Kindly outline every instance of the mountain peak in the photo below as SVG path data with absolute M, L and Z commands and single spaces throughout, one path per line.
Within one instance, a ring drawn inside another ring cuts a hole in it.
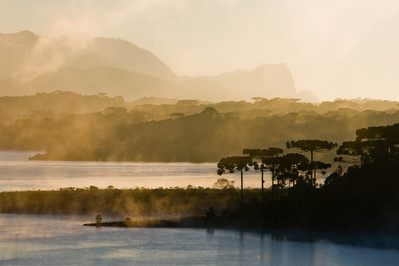
M 172 80 L 178 77 L 170 68 L 151 52 L 141 48 L 129 42 L 120 39 L 104 38 L 92 38 L 88 35 L 80 32 L 75 34 L 64 35 L 59 38 L 51 38 L 38 36 L 29 31 L 22 31 L 17 33 L 4 34 L 0 34 L 0 47 L 2 47 L 2 62 L 0 62 L 0 79 L 14 78 L 20 76 L 36 76 L 59 70 L 63 67 L 67 67 L 84 70 L 94 67 L 106 65 L 119 68 L 126 71 L 135 72 L 153 76 L 165 80 Z
M 204 77 L 209 80 L 223 85 L 227 87 L 233 88 L 244 93 L 246 97 L 260 96 L 263 97 L 292 97 L 295 93 L 295 88 L 292 76 L 288 67 L 284 64 L 263 64 L 251 71 L 245 70 L 238 70 L 229 72 L 215 76 Z
M 28 41 L 35 40 L 39 37 L 32 32 L 27 30 L 26 30 L 15 33 L 8 33 L 4 34 L 0 33 L 0 37 L 3 38 L 5 38 L 9 40 L 20 41 Z
M 125 40 L 99 37 L 93 38 L 83 33 L 62 36 L 58 38 L 40 37 L 29 31 L 23 31 L 16 33 L 0 34 L 0 47 L 2 55 L 0 62 L 0 95 L 22 95 L 42 91 L 67 90 L 83 93 L 93 93 L 104 92 L 114 96 L 123 96 L 130 100 L 145 96 L 172 97 L 179 99 L 198 99 L 211 101 L 220 100 L 241 100 L 253 97 L 265 97 L 269 98 L 282 97 L 297 98 L 299 94 L 295 90 L 294 82 L 288 66 L 284 64 L 263 64 L 252 70 L 238 70 L 214 76 L 186 78 L 179 78 L 170 68 L 151 52 Z M 308 97 L 310 93 L 304 92 L 300 95 Z
M 150 75 L 167 80 L 172 80 L 177 78 L 177 76 L 170 68 L 151 52 L 132 43 L 121 39 L 107 38 L 95 38 L 94 41 L 93 46 L 95 53 L 100 54 L 105 58 L 118 62 L 121 66 L 132 72 L 137 72 Z

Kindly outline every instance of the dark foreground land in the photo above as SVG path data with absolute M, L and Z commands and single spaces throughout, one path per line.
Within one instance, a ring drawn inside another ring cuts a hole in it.
M 99 222 L 84 224 L 84 226 L 94 226 L 99 227 L 103 226 L 108 227 L 152 227 L 175 228 L 221 228 L 229 226 L 229 224 L 226 220 L 221 217 L 211 217 L 204 215 L 195 215 L 191 216 L 178 218 L 160 219 L 143 219 L 133 220 L 129 218 L 122 221 L 104 222 Z
M 112 187 L 101 189 L 93 186 L 86 189 L 66 188 L 55 191 L 0 192 L 0 213 L 41 214 L 93 215 L 93 226 L 142 227 L 211 228 L 229 228 L 245 230 L 265 230 L 275 232 L 276 237 L 289 240 L 327 239 L 339 242 L 385 248 L 399 248 L 399 173 L 395 164 L 388 164 L 382 168 L 371 165 L 351 168 L 345 173 L 336 172 L 329 176 L 323 186 L 315 187 L 311 183 L 303 182 L 289 188 L 274 187 L 265 190 L 262 197 L 261 189 L 244 189 L 242 201 L 240 190 L 233 188 L 218 189 L 187 187 L 189 188 L 151 189 L 116 189 Z M 127 217 L 120 221 L 109 222 L 109 217 Z M 174 217 L 165 219 L 152 217 Z M 101 216 L 96 220 L 96 214 Z
M 116 223 L 102 223 L 108 226 L 158 226 L 181 227 L 231 227 L 261 229 L 303 230 L 319 232 L 369 232 L 381 234 L 399 234 L 399 186 L 396 176 L 375 178 L 364 176 L 370 173 L 358 168 L 352 170 L 351 176 L 335 176 L 335 181 L 318 188 L 305 184 L 283 189 L 266 189 L 262 198 L 260 189 L 245 189 L 242 203 L 239 189 L 174 188 L 170 189 L 99 189 L 95 187 L 84 189 L 67 188 L 56 191 L 36 191 L 4 192 L 0 193 L 0 213 L 42 214 L 89 215 L 95 216 L 100 214 L 105 221 L 112 217 L 128 217 L 124 221 Z M 136 221 L 144 217 L 177 217 L 176 219 L 146 220 L 141 223 Z M 179 217 L 191 217 L 182 219 Z
M 369 236 L 374 239 L 389 239 L 383 243 L 390 247 L 398 246 L 399 228 L 399 123 L 391 126 L 365 128 L 356 130 L 356 140 L 343 142 L 337 149 L 337 157 L 334 161 L 342 164 L 349 163 L 349 167 L 339 167 L 326 178 L 323 186 L 316 183 L 316 170 L 326 169 L 332 165 L 321 162 L 309 160 L 300 154 L 293 153 L 282 156 L 267 157 L 262 153 L 282 149 L 249 150 L 249 156 L 237 156 L 222 158 L 218 166 L 218 173 L 223 174 L 246 169 L 253 165 L 251 156 L 261 156 L 260 169 L 267 168 L 272 174 L 272 187 L 262 193 L 260 189 L 245 189 L 241 191 L 235 188 L 225 178 L 223 182 L 216 182 L 213 189 L 189 186 L 185 188 L 133 189 L 116 189 L 111 186 L 104 190 L 93 186 L 89 188 L 64 188 L 57 191 L 39 191 L 5 192 L 0 193 L 0 213 L 49 214 L 93 215 L 96 219 L 92 226 L 145 227 L 190 227 L 213 228 L 239 228 L 247 230 L 268 230 L 309 232 L 316 235 L 345 235 L 359 237 Z M 321 149 L 323 143 L 330 146 L 324 149 L 330 150 L 336 144 L 318 140 L 301 140 L 287 142 L 287 148 L 308 151 L 318 150 L 311 147 L 312 143 Z M 124 220 L 113 222 L 102 222 L 108 216 L 128 217 Z M 148 217 L 174 217 L 170 218 L 147 219 Z

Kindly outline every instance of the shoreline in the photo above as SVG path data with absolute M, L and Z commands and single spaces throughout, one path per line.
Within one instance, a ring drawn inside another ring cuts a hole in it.
M 146 227 L 171 228 L 222 228 L 227 225 L 226 220 L 221 217 L 217 217 L 209 218 L 205 215 L 193 215 L 179 218 L 157 219 L 153 218 L 149 219 L 145 219 L 135 220 L 127 219 L 120 221 L 116 221 L 96 223 L 89 223 L 83 224 L 83 226 L 108 227 Z
M 150 219 L 113 221 L 109 222 L 93 223 L 86 223 L 82 226 L 94 227 L 98 228 L 105 227 L 134 228 L 165 228 L 188 229 L 227 230 L 235 230 L 241 232 L 249 232 L 264 235 L 269 235 L 274 240 L 296 242 L 306 242 L 313 243 L 319 241 L 327 241 L 335 244 L 378 249 L 399 250 L 399 235 L 386 232 L 347 231 L 327 230 L 314 231 L 296 228 L 286 228 L 276 229 L 257 226 L 250 226 L 234 221 L 228 221 L 221 217 L 207 218 L 206 215 L 196 215 L 179 218 L 161 219 L 150 218 Z

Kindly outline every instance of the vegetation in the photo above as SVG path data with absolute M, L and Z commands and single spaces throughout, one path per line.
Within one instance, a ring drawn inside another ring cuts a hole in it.
M 397 102 L 362 100 L 325 102 L 318 105 L 300 102 L 294 99 L 269 99 L 257 98 L 252 102 L 235 102 L 209 103 L 190 100 L 172 102 L 155 99 L 161 104 L 150 104 L 151 99 L 145 99 L 145 104 L 126 103 L 120 98 L 110 98 L 105 95 L 88 97 L 70 93 L 58 92 L 54 94 L 43 94 L 22 98 L 11 98 L 5 102 L 16 105 L 2 105 L 0 112 L 0 149 L 25 149 L 45 150 L 46 154 L 38 154 L 33 159 L 73 160 L 188 161 L 195 162 L 218 161 L 218 175 L 241 172 L 241 191 L 236 190 L 233 182 L 223 178 L 218 179 L 212 189 L 194 187 L 166 189 L 99 189 L 93 186 L 85 189 L 66 188 L 55 191 L 0 192 L 0 213 L 12 213 L 84 214 L 97 215 L 96 223 L 101 224 L 102 215 L 144 216 L 205 214 L 226 225 L 319 230 L 355 230 L 399 233 L 399 132 L 399 111 Z M 77 111 L 76 106 L 67 114 L 61 105 L 55 112 L 38 108 L 35 112 L 16 113 L 17 105 L 37 102 L 36 107 L 45 97 L 67 97 L 92 102 L 91 108 L 105 108 L 100 111 Z M 262 189 L 244 189 L 244 172 L 252 168 L 260 173 Z M 323 186 L 316 183 L 317 171 L 324 174 L 331 166 L 336 168 L 325 180 Z M 268 189 L 263 189 L 264 171 L 270 171 L 273 185 Z M 277 147 L 287 139 L 292 141 L 287 142 L 285 149 Z M 263 150 L 257 147 L 272 147 Z
M 270 147 L 272 148 L 264 149 L 245 149 L 243 150 L 243 154 L 248 155 L 254 163 L 254 169 L 256 170 L 260 170 L 261 172 L 261 184 L 262 198 L 263 200 L 264 190 L 264 170 L 267 169 L 271 172 L 272 172 L 272 187 L 274 187 L 274 182 L 275 176 L 273 172 L 274 168 L 272 168 L 272 163 L 276 160 L 275 157 L 281 154 L 283 154 L 284 150 L 280 148 Z M 260 160 L 260 166 L 258 163 L 256 160 Z
M 326 169 L 332 166 L 330 164 L 326 164 L 322 162 L 318 161 L 314 161 L 314 152 L 327 152 L 331 150 L 336 147 L 338 147 L 336 143 L 326 141 L 318 140 L 301 140 L 295 141 L 287 142 L 287 148 L 296 151 L 301 151 L 310 152 L 310 178 L 312 182 L 313 186 L 316 186 L 316 178 L 317 169 Z
M 152 226 L 161 226 L 165 224 L 172 226 L 237 226 L 287 229 L 302 229 L 314 231 L 369 232 L 388 234 L 399 234 L 399 168 L 399 123 L 391 126 L 364 128 L 356 131 L 356 141 L 345 142 L 337 148 L 337 153 L 342 156 L 335 159 L 340 162 L 350 161 L 346 157 L 359 157 L 360 165 L 352 163 L 346 170 L 340 166 L 326 178 L 323 185 L 315 186 L 312 174 L 315 168 L 304 154 L 292 153 L 284 154 L 277 148 L 263 149 L 245 149 L 246 156 L 227 157 L 222 159 L 218 165 L 218 170 L 220 174 L 247 170 L 251 167 L 258 169 L 262 166 L 270 171 L 277 182 L 263 193 L 258 189 L 235 189 L 232 181 L 221 178 L 216 181 L 213 189 L 195 187 L 163 189 L 116 189 L 111 186 L 106 189 L 99 189 L 93 186 L 85 189 L 65 188 L 58 191 L 40 191 L 6 192 L 0 193 L 0 213 L 86 214 L 119 215 L 134 217 L 165 216 L 192 216 L 174 223 L 167 219 L 162 223 L 157 222 Z M 121 225 L 130 224 L 134 226 L 137 222 L 129 220 Z M 100 216 L 96 216 L 96 224 L 101 224 Z
M 388 125 L 399 121 L 398 102 L 367 100 L 338 100 L 318 104 L 304 103 L 294 99 L 271 99 L 257 98 L 252 102 L 241 101 L 212 103 L 193 100 L 177 100 L 149 98 L 134 102 L 127 102 L 118 96 L 112 98 L 102 94 L 93 96 L 84 96 L 69 92 L 54 92 L 21 97 L 0 97 L 0 150 L 40 150 L 45 152 L 32 159 L 53 160 L 135 161 L 165 161 L 216 162 L 222 157 L 229 157 L 241 153 L 243 146 L 253 150 L 259 147 L 278 147 L 287 140 L 296 139 L 327 139 L 336 144 L 355 137 L 354 133 L 357 128 Z M 327 161 L 334 157 L 333 152 L 318 155 L 317 161 Z
M 210 206 L 214 206 L 216 212 L 220 213 L 223 209 L 232 208 L 238 203 L 240 197 L 239 192 L 234 189 L 221 189 L 199 188 L 191 186 L 187 188 L 169 188 L 147 189 L 142 188 L 126 189 L 116 189 L 112 187 L 105 189 L 100 189 L 92 185 L 90 188 L 62 188 L 56 191 L 27 191 L 5 192 L 0 192 L 0 213 L 54 214 L 89 215 L 96 215 L 101 214 L 102 218 L 114 215 L 136 217 L 145 217 L 161 215 L 177 216 L 204 213 Z M 259 194 L 257 190 L 247 190 L 245 197 L 250 198 L 255 197 Z
M 240 172 L 241 178 L 241 202 L 243 202 L 243 188 L 244 190 L 243 181 L 243 170 L 248 171 L 250 166 L 252 165 L 252 161 L 250 157 L 246 156 L 234 156 L 232 157 L 222 158 L 218 164 L 217 165 L 218 169 L 217 171 L 218 175 L 221 175 L 225 173 L 229 173 Z
M 356 130 L 356 141 L 345 142 L 338 148 L 337 152 L 340 156 L 335 161 L 344 162 L 352 161 L 343 157 L 352 156 L 359 157 L 360 165 L 352 163 L 345 172 L 341 166 L 334 172 L 327 177 L 323 185 L 316 188 L 314 170 L 324 168 L 319 165 L 331 165 L 319 162 L 311 164 L 303 155 L 295 153 L 272 157 L 272 162 L 268 168 L 272 172 L 272 176 L 277 174 L 277 179 L 281 179 L 276 187 L 278 194 L 273 188 L 262 201 L 256 201 L 246 200 L 245 206 L 233 210 L 229 219 L 238 220 L 247 225 L 277 228 L 297 228 L 311 230 L 345 231 L 389 233 L 399 233 L 399 196 L 397 192 L 399 188 L 399 123 L 390 126 L 372 127 Z M 314 140 L 303 140 L 290 143 L 291 147 L 296 147 L 306 151 L 322 149 L 329 150 L 337 145 L 326 141 Z M 292 180 L 292 186 L 286 186 L 285 180 Z M 251 154 L 259 154 L 257 151 Z

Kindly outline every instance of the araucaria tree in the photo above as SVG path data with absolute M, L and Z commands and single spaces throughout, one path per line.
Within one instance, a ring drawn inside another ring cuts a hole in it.
M 218 169 L 216 174 L 221 175 L 227 173 L 231 173 L 240 172 L 241 174 L 241 203 L 243 203 L 243 171 L 248 171 L 250 166 L 252 165 L 252 159 L 248 156 L 234 156 L 230 157 L 222 158 L 218 164 L 217 165 Z
M 260 166 L 255 160 L 254 165 L 255 170 L 261 170 L 261 188 L 262 198 L 263 200 L 264 188 L 264 169 L 268 169 L 270 167 L 266 167 L 266 166 L 265 162 L 270 163 L 270 160 L 282 154 L 283 154 L 283 149 L 274 147 L 271 147 L 267 149 L 244 149 L 242 154 L 250 156 L 252 160 L 256 159 L 260 160 Z M 274 181 L 274 177 L 272 173 L 272 185 Z
M 327 152 L 337 147 L 337 143 L 327 141 L 319 140 L 299 140 L 297 141 L 291 141 L 286 144 L 287 148 L 293 150 L 297 152 L 310 152 L 310 171 L 311 181 L 314 187 L 316 184 L 316 172 L 318 168 L 324 170 L 332 166 L 330 164 L 326 164 L 318 161 L 314 161 L 314 152 Z
M 337 151 L 337 155 L 349 155 L 359 159 L 358 160 L 354 159 L 348 161 L 354 163 L 360 162 L 361 167 L 373 165 L 377 165 L 382 166 L 398 160 L 399 129 L 399 123 L 390 126 L 372 127 L 360 129 L 356 131 L 356 141 L 351 141 L 343 142 Z M 349 160 L 344 160 L 343 157 L 338 157 L 337 160 L 346 162 Z
M 306 173 L 304 176 L 303 172 L 305 172 L 309 169 L 309 162 L 308 158 L 301 154 L 295 153 L 291 153 L 285 155 L 278 158 L 279 163 L 277 171 L 278 171 L 277 178 L 278 182 L 278 186 L 283 187 L 286 185 L 286 180 L 288 180 L 289 186 L 292 182 L 293 187 L 300 181 L 305 179 Z

